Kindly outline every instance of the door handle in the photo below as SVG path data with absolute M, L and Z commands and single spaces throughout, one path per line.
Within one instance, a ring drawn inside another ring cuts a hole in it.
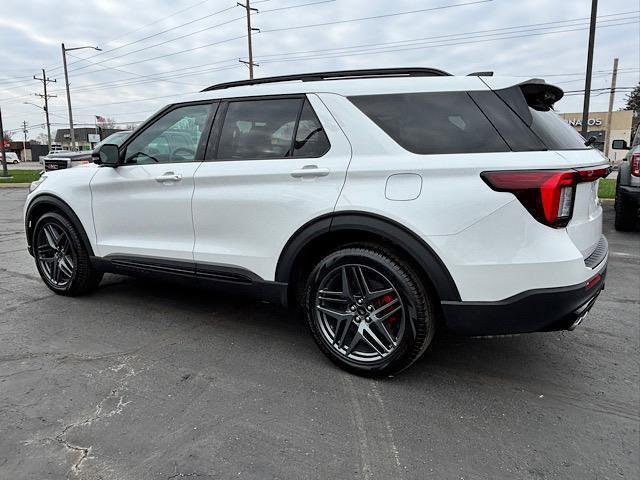
M 290 175 L 295 178 L 303 178 L 322 177 L 327 176 L 330 172 L 329 168 L 323 167 L 319 167 L 316 165 L 306 165 L 300 169 L 293 170 Z
M 170 171 L 156 177 L 156 181 L 160 183 L 170 183 L 177 182 L 182 180 L 182 175 L 180 174 L 175 174 L 174 172 Z

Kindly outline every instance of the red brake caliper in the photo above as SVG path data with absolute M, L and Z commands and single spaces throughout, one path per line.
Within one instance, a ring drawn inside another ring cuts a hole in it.
M 385 295 L 379 298 L 376 302 L 377 302 L 377 306 L 378 308 L 390 303 L 394 300 L 393 296 L 389 294 L 385 294 Z M 385 320 L 391 324 L 395 323 L 398 320 L 396 316 L 391 316 Z M 380 313 L 384 315 L 384 310 Z

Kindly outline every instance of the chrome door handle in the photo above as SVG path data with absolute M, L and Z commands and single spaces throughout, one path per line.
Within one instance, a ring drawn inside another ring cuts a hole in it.
M 331 171 L 327 168 L 323 167 L 319 167 L 316 165 L 307 165 L 299 169 L 297 169 L 291 172 L 290 175 L 295 178 L 301 178 L 322 177 L 327 176 Z
M 180 174 L 174 174 L 176 173 L 169 171 L 171 172 L 166 172 L 160 176 L 156 177 L 156 181 L 160 183 L 162 183 L 177 182 L 182 180 L 182 175 Z

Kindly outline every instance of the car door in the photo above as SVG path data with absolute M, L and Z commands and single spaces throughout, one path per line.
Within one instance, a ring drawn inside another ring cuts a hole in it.
M 194 174 L 203 157 L 206 139 L 202 132 L 209 132 L 212 116 L 217 104 L 206 102 L 175 105 L 162 112 L 124 143 L 121 149 L 121 163 L 117 168 L 101 167 L 91 181 L 92 207 L 99 255 L 156 257 L 162 259 L 187 260 L 193 262 L 194 233 L 191 211 L 191 199 L 194 188 Z
M 200 271 L 228 267 L 239 267 L 266 280 L 273 280 L 279 255 L 289 238 L 305 223 L 324 214 L 332 212 L 344 182 L 351 155 L 349 142 L 332 116 L 317 96 L 312 95 L 233 99 L 222 102 L 210 136 L 205 160 L 196 173 L 193 206 L 195 237 L 194 258 Z

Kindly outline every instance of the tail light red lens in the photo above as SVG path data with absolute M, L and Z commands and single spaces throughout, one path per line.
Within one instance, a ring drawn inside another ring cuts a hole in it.
M 513 193 L 516 197 L 535 219 L 544 224 L 554 228 L 563 228 L 568 224 L 572 216 L 576 187 L 578 183 L 594 181 L 607 175 L 609 171 L 608 165 L 589 169 L 553 170 L 496 171 L 482 172 L 481 177 L 493 190 Z
M 640 177 L 640 152 L 635 152 L 637 153 L 632 154 L 631 161 L 630 166 L 631 164 L 631 175 L 638 177 Z

